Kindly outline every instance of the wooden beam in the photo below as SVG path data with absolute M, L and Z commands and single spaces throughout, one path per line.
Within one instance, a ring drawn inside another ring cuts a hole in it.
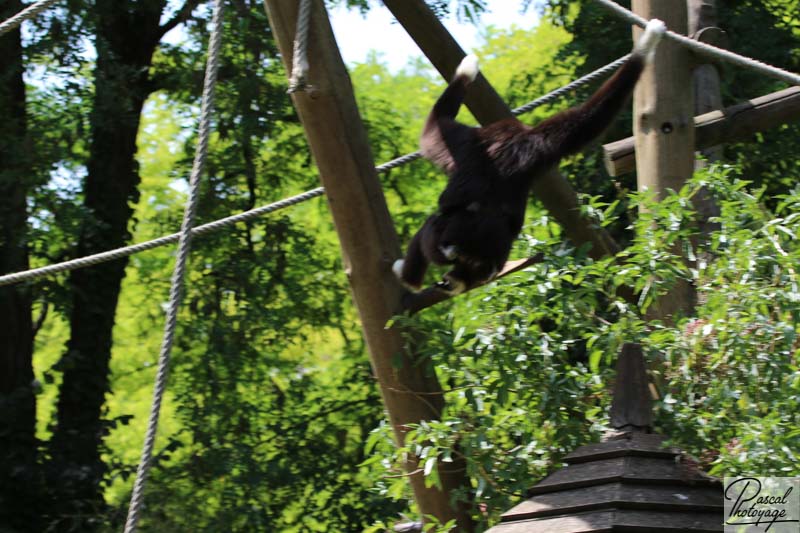
M 412 315 L 422 310 L 454 297 L 452 295 L 433 286 L 425 289 L 418 293 L 407 292 L 403 298 L 403 308 L 408 314 Z M 529 258 L 510 261 L 506 263 L 503 269 L 491 280 L 480 284 L 468 290 L 472 290 L 488 283 L 524 269 L 534 264 L 543 262 L 545 254 L 539 253 L 534 256 Z
M 343 253 L 345 269 L 362 325 L 372 364 L 396 438 L 401 445 L 410 425 L 423 421 L 440 419 L 444 401 L 442 389 L 435 375 L 406 348 L 407 341 L 398 328 L 385 328 L 387 321 L 400 311 L 403 290 L 392 274 L 390 265 L 400 254 L 400 247 L 375 169 L 367 137 L 357 109 L 350 80 L 333 35 L 323 0 L 313 0 L 308 55 L 310 65 L 308 79 L 314 91 L 293 93 L 292 97 L 320 173 Z M 459 531 L 471 531 L 473 527 L 467 506 L 452 507 L 450 500 L 456 490 L 470 490 L 464 462 L 439 463 L 439 472 L 442 488 L 426 487 L 417 458 L 411 457 L 408 462 L 409 478 L 421 514 L 436 516 L 443 523 L 456 518 Z M 287 72 L 291 71 L 293 45 L 298 9 L 298 0 L 264 0 L 267 14 Z
M 590 256 L 597 258 L 615 254 L 619 248 L 610 235 L 593 220 L 581 215 L 577 195 L 569 182 L 555 168 L 533 182 L 532 194 L 541 201 L 552 217 L 563 226 L 566 235 L 576 247 L 591 242 Z M 387 7 L 445 79 L 450 80 L 465 53 L 448 31 L 422 0 L 383 0 Z M 510 109 L 484 77 L 480 76 L 469 88 L 465 103 L 480 123 L 485 125 L 511 116 Z
M 386 6 L 446 81 L 450 81 L 462 58 L 466 55 L 464 51 L 437 17 L 422 0 L 383 0 Z M 481 73 L 468 89 L 465 104 L 479 122 L 485 125 L 512 116 L 510 108 Z
M 756 133 L 784 124 L 800 120 L 800 87 L 792 87 L 765 95 L 724 109 L 703 114 L 694 118 L 696 142 L 696 149 L 700 150 L 726 143 L 745 141 Z M 636 153 L 634 136 L 603 145 L 606 168 L 611 176 L 618 176 L 635 170 Z

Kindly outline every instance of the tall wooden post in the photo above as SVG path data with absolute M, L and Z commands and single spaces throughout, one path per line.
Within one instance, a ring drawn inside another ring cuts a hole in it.
M 309 64 L 308 80 L 314 89 L 307 93 L 294 93 L 292 97 L 305 131 L 324 186 L 340 242 L 353 297 L 360 317 L 372 364 L 397 440 L 402 443 L 409 424 L 440 418 L 443 404 L 442 389 L 433 371 L 418 362 L 405 347 L 399 328 L 386 329 L 386 322 L 399 311 L 402 290 L 391 272 L 391 262 L 401 255 L 397 237 L 376 173 L 366 134 L 355 103 L 351 83 L 332 32 L 323 0 L 313 0 L 308 53 Z M 456 489 L 469 487 L 463 462 L 439 463 L 439 472 L 442 488 L 426 487 L 416 458 L 411 457 L 407 466 L 410 480 L 421 514 L 436 516 L 443 523 L 456 518 L 459 531 L 471 531 L 473 527 L 466 506 L 454 508 L 449 499 Z M 264 0 L 268 16 L 287 71 L 291 71 L 293 47 L 298 8 L 298 0 Z
M 691 58 L 687 49 L 668 39 L 664 39 L 657 49 L 655 59 L 644 71 L 634 92 L 634 129 L 637 155 L 636 160 L 639 189 L 654 192 L 657 198 L 663 198 L 668 189 L 678 191 L 692 175 L 694 168 L 694 110 L 691 71 Z M 632 0 L 633 11 L 648 20 L 655 18 L 663 20 L 671 31 L 687 34 L 687 11 L 686 0 Z M 662 298 L 651 312 L 651 317 L 668 318 L 678 311 L 690 309 L 694 300 L 692 288 L 687 282 L 676 285 L 671 293 Z M 643 29 L 634 27 L 633 38 L 636 43 Z
M 717 66 L 711 63 L 701 63 L 695 65 L 693 73 L 694 91 L 694 106 L 695 116 L 722 109 L 722 101 L 720 89 L 720 76 Z M 688 34 L 698 40 L 712 44 L 719 45 L 718 41 L 722 31 L 716 27 L 717 21 L 715 0 L 687 0 Z M 720 145 L 702 150 L 703 155 L 712 162 L 720 159 L 722 150 Z
M 700 115 L 711 112 L 721 110 L 723 106 L 720 88 L 720 75 L 717 66 L 711 63 L 702 62 L 695 65 L 693 74 L 695 115 Z M 695 39 L 719 46 L 724 34 L 716 25 L 717 21 L 715 0 L 687 0 L 689 34 Z M 704 188 L 699 190 L 693 199 L 693 204 L 698 214 L 698 222 L 699 228 L 698 241 L 706 241 L 712 232 L 719 228 L 719 224 L 710 220 L 719 215 L 719 208 L 709 192 Z M 695 168 L 699 169 L 722 158 L 723 147 L 718 145 L 698 151 L 702 158 L 697 158 Z

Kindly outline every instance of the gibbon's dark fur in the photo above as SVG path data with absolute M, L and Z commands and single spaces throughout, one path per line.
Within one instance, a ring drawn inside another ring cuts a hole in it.
M 452 293 L 458 293 L 491 279 L 501 270 L 522 227 L 531 183 L 567 155 L 574 154 L 601 134 L 627 101 L 644 67 L 665 29 L 661 21 L 651 21 L 629 59 L 583 104 L 560 113 L 533 127 L 524 124 L 514 117 L 483 127 L 468 127 L 455 120 L 468 86 L 477 74 L 477 58 L 468 55 L 459 67 L 454 78 L 434 106 L 427 119 L 420 141 L 422 154 L 449 175 L 447 186 L 438 199 L 438 211 L 429 217 L 410 242 L 405 258 L 395 262 L 393 269 L 403 284 L 415 291 L 420 288 L 429 263 L 453 266 L 438 287 Z

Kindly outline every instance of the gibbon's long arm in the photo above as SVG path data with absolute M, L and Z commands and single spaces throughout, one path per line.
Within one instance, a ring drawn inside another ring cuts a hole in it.
M 453 79 L 434 105 L 427 118 L 420 140 L 420 144 L 422 155 L 450 175 L 456 170 L 456 161 L 460 160 L 459 152 L 470 144 L 469 140 L 474 137 L 474 128 L 456 122 L 455 118 L 463 102 L 467 88 L 476 78 L 479 70 L 477 56 L 469 54 L 463 58 L 457 69 Z
M 644 33 L 636 44 L 630 59 L 583 104 L 560 113 L 542 122 L 533 129 L 531 134 L 536 136 L 539 149 L 543 150 L 541 161 L 547 163 L 554 162 L 564 156 L 575 153 L 600 135 L 627 101 L 645 65 L 652 59 L 657 45 L 666 30 L 664 23 L 655 19 L 649 22 Z
M 420 141 L 422 154 L 448 174 L 448 183 L 438 199 L 438 211 L 429 217 L 411 241 L 406 256 L 394 263 L 393 270 L 404 285 L 413 290 L 420 288 L 429 263 L 452 266 L 436 287 L 453 295 L 494 278 L 505 262 L 523 223 L 530 184 L 548 166 L 557 163 L 560 158 L 579 149 L 601 133 L 628 99 L 641 72 L 665 30 L 664 23 L 655 20 L 650 22 L 628 61 L 584 104 L 557 115 L 534 128 L 525 125 L 516 119 L 503 120 L 483 128 L 468 127 L 455 120 L 469 85 L 478 74 L 477 58 L 469 55 L 461 62 L 454 77 L 429 114 Z

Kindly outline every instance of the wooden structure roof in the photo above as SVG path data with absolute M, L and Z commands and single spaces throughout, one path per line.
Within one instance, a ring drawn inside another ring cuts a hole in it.
M 626 531 L 657 532 L 718 532 L 723 530 L 723 502 L 721 481 L 699 471 L 691 462 L 684 462 L 680 450 L 663 446 L 666 437 L 651 432 L 651 409 L 643 355 L 638 345 L 628 344 L 623 349 L 617 364 L 617 380 L 611 412 L 612 425 L 617 429 L 601 442 L 580 447 L 564 458 L 568 466 L 554 472 L 529 490 L 529 498 L 503 514 L 501 523 L 490 529 L 489 533 L 576 533 Z

